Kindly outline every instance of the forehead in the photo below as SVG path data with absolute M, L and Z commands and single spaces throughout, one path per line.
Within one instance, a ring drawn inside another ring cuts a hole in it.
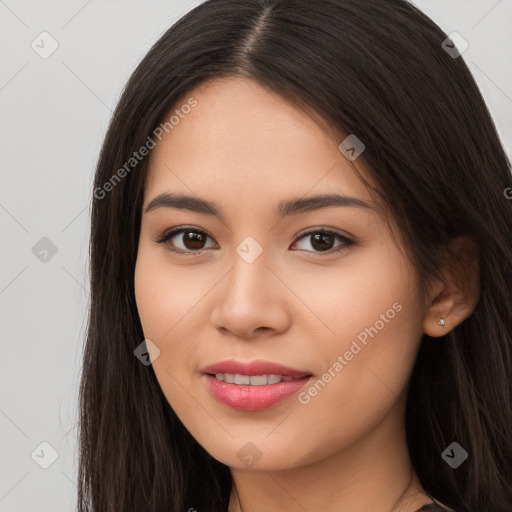
M 153 196 L 166 191 L 176 191 L 215 198 L 216 202 L 238 201 L 247 207 L 265 198 L 275 203 L 287 196 L 302 196 L 315 194 L 336 193 L 355 196 L 371 201 L 371 197 L 347 158 L 339 151 L 337 142 L 307 114 L 279 95 L 248 79 L 239 77 L 213 80 L 202 84 L 183 96 L 173 107 L 166 119 L 175 113 L 175 124 L 166 132 L 151 153 L 145 187 L 145 205 Z M 194 108 L 182 108 L 192 97 L 195 103 Z M 358 165 L 359 171 L 363 173 L 362 166 Z

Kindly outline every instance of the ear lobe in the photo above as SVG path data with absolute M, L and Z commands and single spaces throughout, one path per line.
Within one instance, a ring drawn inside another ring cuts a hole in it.
M 449 260 L 442 269 L 443 282 L 437 281 L 439 291 L 427 307 L 424 318 L 423 325 L 423 332 L 432 337 L 444 336 L 471 315 L 478 301 L 480 289 L 480 280 L 478 248 L 472 239 L 468 237 L 458 237 L 451 242 L 448 249 Z

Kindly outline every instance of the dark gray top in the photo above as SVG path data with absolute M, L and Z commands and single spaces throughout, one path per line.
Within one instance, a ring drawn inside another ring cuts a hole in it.
M 417 512 L 448 512 L 443 508 L 433 501 L 431 504 L 428 504 L 421 507 Z

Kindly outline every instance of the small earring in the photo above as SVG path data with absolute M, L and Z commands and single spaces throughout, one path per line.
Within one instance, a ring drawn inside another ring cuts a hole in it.
M 442 326 L 445 327 L 445 320 L 442 316 L 440 320 L 439 319 L 437 323 Z

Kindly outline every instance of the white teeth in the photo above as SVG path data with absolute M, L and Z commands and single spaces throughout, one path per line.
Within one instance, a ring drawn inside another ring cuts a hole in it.
M 223 373 L 216 373 L 215 377 L 217 380 L 240 385 L 252 385 L 256 386 L 270 384 L 276 384 L 282 381 L 286 382 L 294 380 L 294 378 L 289 376 L 284 376 L 272 374 L 264 375 L 251 376 L 247 375 Z
M 267 379 L 269 378 L 265 375 L 260 375 L 262 376 L 250 376 L 250 384 L 253 385 L 264 385 L 268 383 Z
M 249 385 L 250 383 L 250 376 L 244 375 L 235 374 L 234 381 L 235 384 L 245 385 Z

